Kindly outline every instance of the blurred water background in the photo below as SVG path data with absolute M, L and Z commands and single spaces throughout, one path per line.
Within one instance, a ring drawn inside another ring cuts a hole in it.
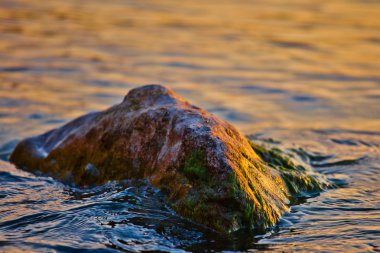
M 15 169 L 5 162 L 0 162 L 0 251 L 74 252 L 201 251 L 235 251 L 380 252 L 380 246 L 380 20 L 380 2 L 376 0 L 253 0 L 219 1 L 125 0 L 94 1 L 74 0 L 0 0 L 0 158 L 5 161 L 18 141 L 25 137 L 41 133 L 87 112 L 101 110 L 120 102 L 129 89 L 148 83 L 166 84 L 193 103 L 232 123 L 251 138 L 273 143 L 285 149 L 294 149 L 307 163 L 339 186 L 290 209 L 277 226 L 264 235 L 241 234 L 225 239 L 177 216 L 168 208 L 159 192 L 145 184 L 134 185 L 111 182 L 104 186 L 88 190 L 69 188 L 49 178 L 37 177 Z

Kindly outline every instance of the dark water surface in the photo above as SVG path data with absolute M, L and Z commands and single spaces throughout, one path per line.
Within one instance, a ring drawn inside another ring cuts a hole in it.
M 63 1 L 13 0 L 0 0 L 0 158 L 5 161 L 0 163 L 0 252 L 76 252 L 193 251 L 237 251 L 380 252 L 380 1 L 360 0 L 222 1 L 133 1 L 125 0 L 99 1 L 67 0 Z M 264 140 L 294 152 L 302 159 L 339 186 L 293 206 L 276 227 L 263 234 L 242 233 L 230 238 L 223 238 L 177 216 L 166 205 L 163 196 L 144 182 L 113 182 L 97 188 L 87 190 L 70 188 L 50 178 L 38 177 L 15 169 L 5 162 L 17 141 L 25 137 L 41 133 L 87 112 L 101 110 L 120 101 L 131 88 L 148 83 L 166 84 L 195 104 L 232 123 L 254 139 Z

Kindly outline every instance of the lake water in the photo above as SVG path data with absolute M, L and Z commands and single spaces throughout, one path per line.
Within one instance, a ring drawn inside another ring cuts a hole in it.
M 15 169 L 5 162 L 0 162 L 0 251 L 64 252 L 205 251 L 237 251 L 380 252 L 380 2 L 375 0 L 299 0 L 173 1 L 169 0 L 151 1 L 114 0 L 110 1 L 56 0 L 47 1 L 27 0 L 0 0 L 0 159 L 6 160 L 19 139 L 46 131 L 87 112 L 101 110 L 119 102 L 131 88 L 150 83 L 166 84 L 191 102 L 230 122 L 252 138 L 274 142 L 282 148 L 305 150 L 304 160 L 339 186 L 292 207 L 278 224 L 266 234 L 239 234 L 231 238 L 223 238 L 177 216 L 168 208 L 161 193 L 145 184 L 137 185 L 110 183 L 100 187 L 86 190 L 70 188 L 50 178 L 37 177 Z

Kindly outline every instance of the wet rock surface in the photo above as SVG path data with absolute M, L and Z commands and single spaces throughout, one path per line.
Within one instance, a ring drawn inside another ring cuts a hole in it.
M 291 199 L 305 193 L 320 191 L 324 186 L 302 166 L 297 166 L 288 158 L 283 156 L 277 151 L 264 148 L 247 140 L 236 128 L 201 109 L 192 105 L 169 89 L 159 85 L 147 85 L 130 91 L 121 103 L 101 112 L 93 113 L 78 118 L 59 128 L 38 136 L 23 140 L 16 147 L 9 160 L 19 167 L 29 171 L 43 173 L 66 183 L 86 187 L 103 184 L 110 180 L 137 179 L 147 179 L 153 186 L 157 187 L 167 196 L 169 205 L 179 214 L 217 231 L 228 233 L 244 228 L 263 229 L 274 224 L 287 209 Z

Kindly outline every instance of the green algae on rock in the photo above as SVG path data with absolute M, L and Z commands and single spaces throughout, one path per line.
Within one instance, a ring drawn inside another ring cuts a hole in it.
M 167 197 L 169 205 L 179 214 L 214 230 L 224 233 L 230 233 L 242 228 L 255 229 L 264 229 L 275 224 L 287 209 L 291 199 L 302 193 L 314 192 L 322 190 L 322 184 L 302 166 L 297 166 L 288 158 L 273 150 L 267 149 L 249 141 L 234 127 L 211 114 L 189 103 L 166 87 L 159 85 L 147 85 L 130 91 L 121 103 L 101 112 L 85 115 L 59 128 L 38 136 L 26 139 L 19 143 L 9 159 L 20 168 L 33 172 L 38 171 L 67 183 L 85 187 L 102 184 L 110 180 L 135 179 L 148 179 L 152 185 L 159 188 Z

